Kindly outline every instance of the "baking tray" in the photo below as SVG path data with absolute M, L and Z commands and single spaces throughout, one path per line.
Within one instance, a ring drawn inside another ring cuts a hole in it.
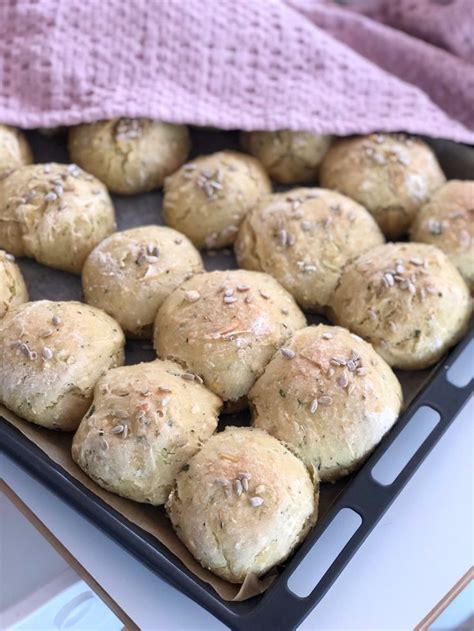
M 322 484 L 320 514 L 318 522 L 294 555 L 280 567 L 278 576 L 266 592 L 243 602 L 223 601 L 210 585 L 200 580 L 179 561 L 167 548 L 151 535 L 131 522 L 95 495 L 53 461 L 37 446 L 3 418 L 0 424 L 0 447 L 12 458 L 112 537 L 151 569 L 208 610 L 233 629 L 251 631 L 267 628 L 286 630 L 294 629 L 311 611 L 327 591 L 361 544 L 457 415 L 472 391 L 471 384 L 457 388 L 446 379 L 447 371 L 474 337 L 471 331 L 457 347 L 431 370 L 408 373 L 399 373 L 409 404 L 396 424 L 359 471 L 334 484 Z M 318 540 L 332 520 L 344 508 L 353 509 L 363 521 L 309 595 L 303 598 L 296 595 L 288 588 L 288 580 Z M 422 406 L 428 406 L 439 412 L 440 420 L 391 485 L 382 485 L 371 476 L 374 466 Z M 29 259 L 19 259 L 19 263 L 26 278 L 31 299 L 48 298 L 54 300 L 80 299 L 80 279 L 62 272 L 46 268 Z M 131 197 L 114 196 L 119 229 L 160 222 L 161 192 L 154 193 Z M 474 153 L 470 148 L 458 146 L 448 142 L 434 143 L 448 177 L 468 178 L 473 169 Z M 65 137 L 61 135 L 48 138 L 31 131 L 29 135 L 37 161 L 68 161 Z M 207 153 L 224 148 L 238 148 L 237 135 L 232 132 L 217 132 L 213 130 L 193 130 L 194 153 Z M 126 364 L 154 359 L 154 354 L 150 345 L 139 341 L 128 341 L 126 351 Z M 235 267 L 235 262 L 230 251 L 204 256 L 207 270 Z M 248 424 L 248 412 L 222 417 L 220 424 Z M 309 322 L 318 322 L 321 318 L 309 316 Z

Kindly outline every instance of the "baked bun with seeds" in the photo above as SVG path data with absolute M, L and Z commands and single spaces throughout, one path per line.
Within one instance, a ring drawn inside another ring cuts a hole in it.
M 471 301 L 468 288 L 457 270 L 442 251 L 431 245 L 412 243 L 389 243 L 369 250 L 345 268 L 331 302 L 332 319 L 339 324 L 346 327 L 372 343 L 376 351 L 393 367 L 410 370 L 426 368 L 438 361 L 447 350 L 459 340 L 467 329 L 471 311 Z
M 98 484 L 107 490 L 135 501 L 159 505 L 165 503 L 178 472 L 209 438 L 217 428 L 218 416 L 222 401 L 201 384 L 184 379 L 184 370 L 173 362 L 156 360 L 151 362 L 122 367 L 110 370 L 100 379 L 95 387 L 92 406 L 80 424 L 72 443 L 72 456 L 76 463 Z
M 0 319 L 4 317 L 9 310 L 27 301 L 28 301 L 28 294 L 25 282 L 21 272 L 12 255 L 0 249 Z
M 272 179 L 282 184 L 292 184 L 308 182 L 316 179 L 319 166 L 331 143 L 331 136 L 302 131 L 280 130 L 282 131 L 264 131 L 242 132 L 240 138 L 242 147 L 260 161 Z
M 198 248 L 221 248 L 233 243 L 241 220 L 261 196 L 271 193 L 271 184 L 262 166 L 255 158 L 233 151 L 222 151 L 209 155 L 201 156 L 184 165 L 181 169 L 165 180 L 164 191 L 163 210 L 165 222 L 172 227 L 186 234 Z
M 5 176 L 18 167 L 29 164 L 33 162 L 33 158 L 31 150 L 24 134 L 19 129 L 4 125 L 0 125 L 0 178 Z
M 344 266 L 362 252 L 384 242 L 384 237 L 371 215 L 361 206 L 352 200 L 336 192 L 323 189 L 299 188 L 288 192 L 275 194 L 262 199 L 247 215 L 241 225 L 235 244 L 235 254 L 240 267 L 247 269 L 267 272 L 276 278 L 293 296 L 303 309 L 316 312 L 323 312 L 334 290 Z
M 233 583 L 242 583 L 248 574 L 261 575 L 286 559 L 303 539 L 317 518 L 318 491 L 317 474 L 313 481 L 305 465 L 280 442 L 262 430 L 251 428 L 228 427 L 225 431 L 212 436 L 179 474 L 166 507 L 173 526 L 178 536 L 201 564 L 215 574 Z
M 89 124 L 83 124 L 69 129 L 69 149 L 71 160 L 101 180 L 111 192 L 125 194 L 143 193 L 162 186 L 165 177 L 172 173 L 187 159 L 191 147 L 188 129 L 183 125 L 175 125 L 145 118 L 116 118 Z
M 411 227 L 410 236 L 412 241 L 432 244 L 440 248 L 457 268 L 470 288 L 471 292 L 474 292 L 474 181 L 451 180 L 435 192 L 428 203 L 421 209 Z
M 265 430 L 283 442 L 309 467 L 318 468 L 321 481 L 333 481 L 351 472 L 362 463 L 396 421 L 402 404 L 401 386 L 391 369 L 370 345 L 344 328 L 320 325 L 299 329 L 274 356 L 249 393 L 249 399 L 254 426 Z
M 186 281 L 166 298 L 159 310 L 155 322 L 154 345 L 159 357 L 177 361 L 193 374 L 203 379 L 208 388 L 226 401 L 226 411 L 233 411 L 245 407 L 247 393 L 274 353 L 294 331 L 306 325 L 306 319 L 290 295 L 272 278 L 265 274 L 240 270 L 210 272 L 197 275 Z
M 114 208 L 107 192 L 102 183 L 76 166 L 52 163 L 20 167 L 0 181 L 0 246 L 15 255 L 32 257 L 44 265 L 79 274 L 87 256 L 96 245 L 115 230 Z
M 406 233 L 420 208 L 445 181 L 445 177 L 431 148 L 423 141 L 400 134 L 374 134 L 370 135 L 339 140 L 334 143 L 323 160 L 320 171 L 320 180 L 321 186 L 337 190 L 357 201 L 371 212 L 384 233 L 389 239 L 395 239 Z
M 115 233 L 103 241 L 91 252 L 85 263 L 82 274 L 83 289 L 86 302 L 104 310 L 116 319 L 128 335 L 140 338 L 151 337 L 153 324 L 158 308 L 169 294 L 186 279 L 204 270 L 200 254 L 185 236 L 168 227 L 150 225 Z
M 42 300 L 23 304 L 9 311 L 0 322 L 0 402 L 23 419 L 48 428 L 67 431 L 75 430 L 91 403 L 93 389 L 97 381 L 108 369 L 122 364 L 124 359 L 124 336 L 117 322 L 102 311 L 76 301 L 60 302 Z

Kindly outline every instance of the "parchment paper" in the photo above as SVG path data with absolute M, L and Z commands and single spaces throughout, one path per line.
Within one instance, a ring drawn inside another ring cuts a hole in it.
M 70 453 L 72 434 L 59 433 L 44 429 L 22 420 L 0 406 L 0 413 L 13 425 L 54 461 L 87 488 L 127 519 L 155 537 L 173 553 L 187 568 L 202 580 L 210 584 L 224 600 L 245 600 L 265 591 L 278 573 L 273 571 L 261 579 L 250 575 L 242 586 L 234 585 L 217 577 L 199 565 L 174 533 L 163 509 L 136 503 L 114 495 L 102 489 L 89 479 L 72 460 Z M 30 259 L 18 259 L 27 283 L 31 300 L 43 299 L 62 300 L 82 300 L 80 278 L 63 272 L 45 267 Z M 141 225 L 163 223 L 160 215 L 161 193 L 155 192 L 131 197 L 113 196 L 119 231 Z M 209 153 L 224 148 L 238 148 L 237 135 L 232 132 L 217 132 L 213 130 L 193 130 L 193 154 Z M 35 132 L 31 132 L 30 139 L 35 155 L 35 160 L 39 162 L 55 161 L 68 162 L 65 137 L 61 135 L 50 138 L 46 138 Z M 457 149 L 454 143 L 444 142 L 436 148 L 441 149 L 445 170 L 450 171 L 449 176 L 468 177 L 474 163 L 472 150 L 465 148 Z M 406 373 L 399 372 L 398 376 L 402 384 L 406 407 L 429 377 L 430 370 Z M 324 518 L 335 499 L 351 481 L 351 475 L 333 484 L 321 485 L 319 520 Z M 126 349 L 126 364 L 152 360 L 155 356 L 151 344 L 143 341 L 128 341 Z M 206 270 L 231 268 L 236 266 L 232 253 L 225 250 L 204 257 Z M 249 425 L 250 418 L 247 411 L 236 415 L 222 416 L 219 425 L 221 430 L 225 425 Z M 323 320 L 318 317 L 308 316 L 310 324 Z

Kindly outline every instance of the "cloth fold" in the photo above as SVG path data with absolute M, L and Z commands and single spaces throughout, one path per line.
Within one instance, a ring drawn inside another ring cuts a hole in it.
M 0 0 L 0 122 L 25 127 L 69 125 L 118 116 L 145 116 L 173 122 L 220 127 L 224 129 L 298 129 L 342 135 L 380 131 L 402 131 L 472 143 L 474 139 L 474 70 L 472 64 L 473 5 L 472 0 L 351 0 L 206 0 Z

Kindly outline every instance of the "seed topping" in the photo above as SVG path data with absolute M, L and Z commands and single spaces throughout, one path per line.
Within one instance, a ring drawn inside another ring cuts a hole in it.
M 53 358 L 53 352 L 50 348 L 45 346 L 43 348 L 41 353 L 44 360 L 49 360 Z
M 330 406 L 333 402 L 332 396 L 324 395 L 320 397 L 319 396 L 318 403 L 321 405 L 326 406 Z
M 228 479 L 224 478 L 218 478 L 215 480 L 215 484 L 219 485 L 217 486 L 227 487 L 231 484 L 230 483 Z
M 201 297 L 201 295 L 198 291 L 194 290 L 190 290 L 185 292 L 185 298 L 187 302 L 193 303 L 198 301 Z

